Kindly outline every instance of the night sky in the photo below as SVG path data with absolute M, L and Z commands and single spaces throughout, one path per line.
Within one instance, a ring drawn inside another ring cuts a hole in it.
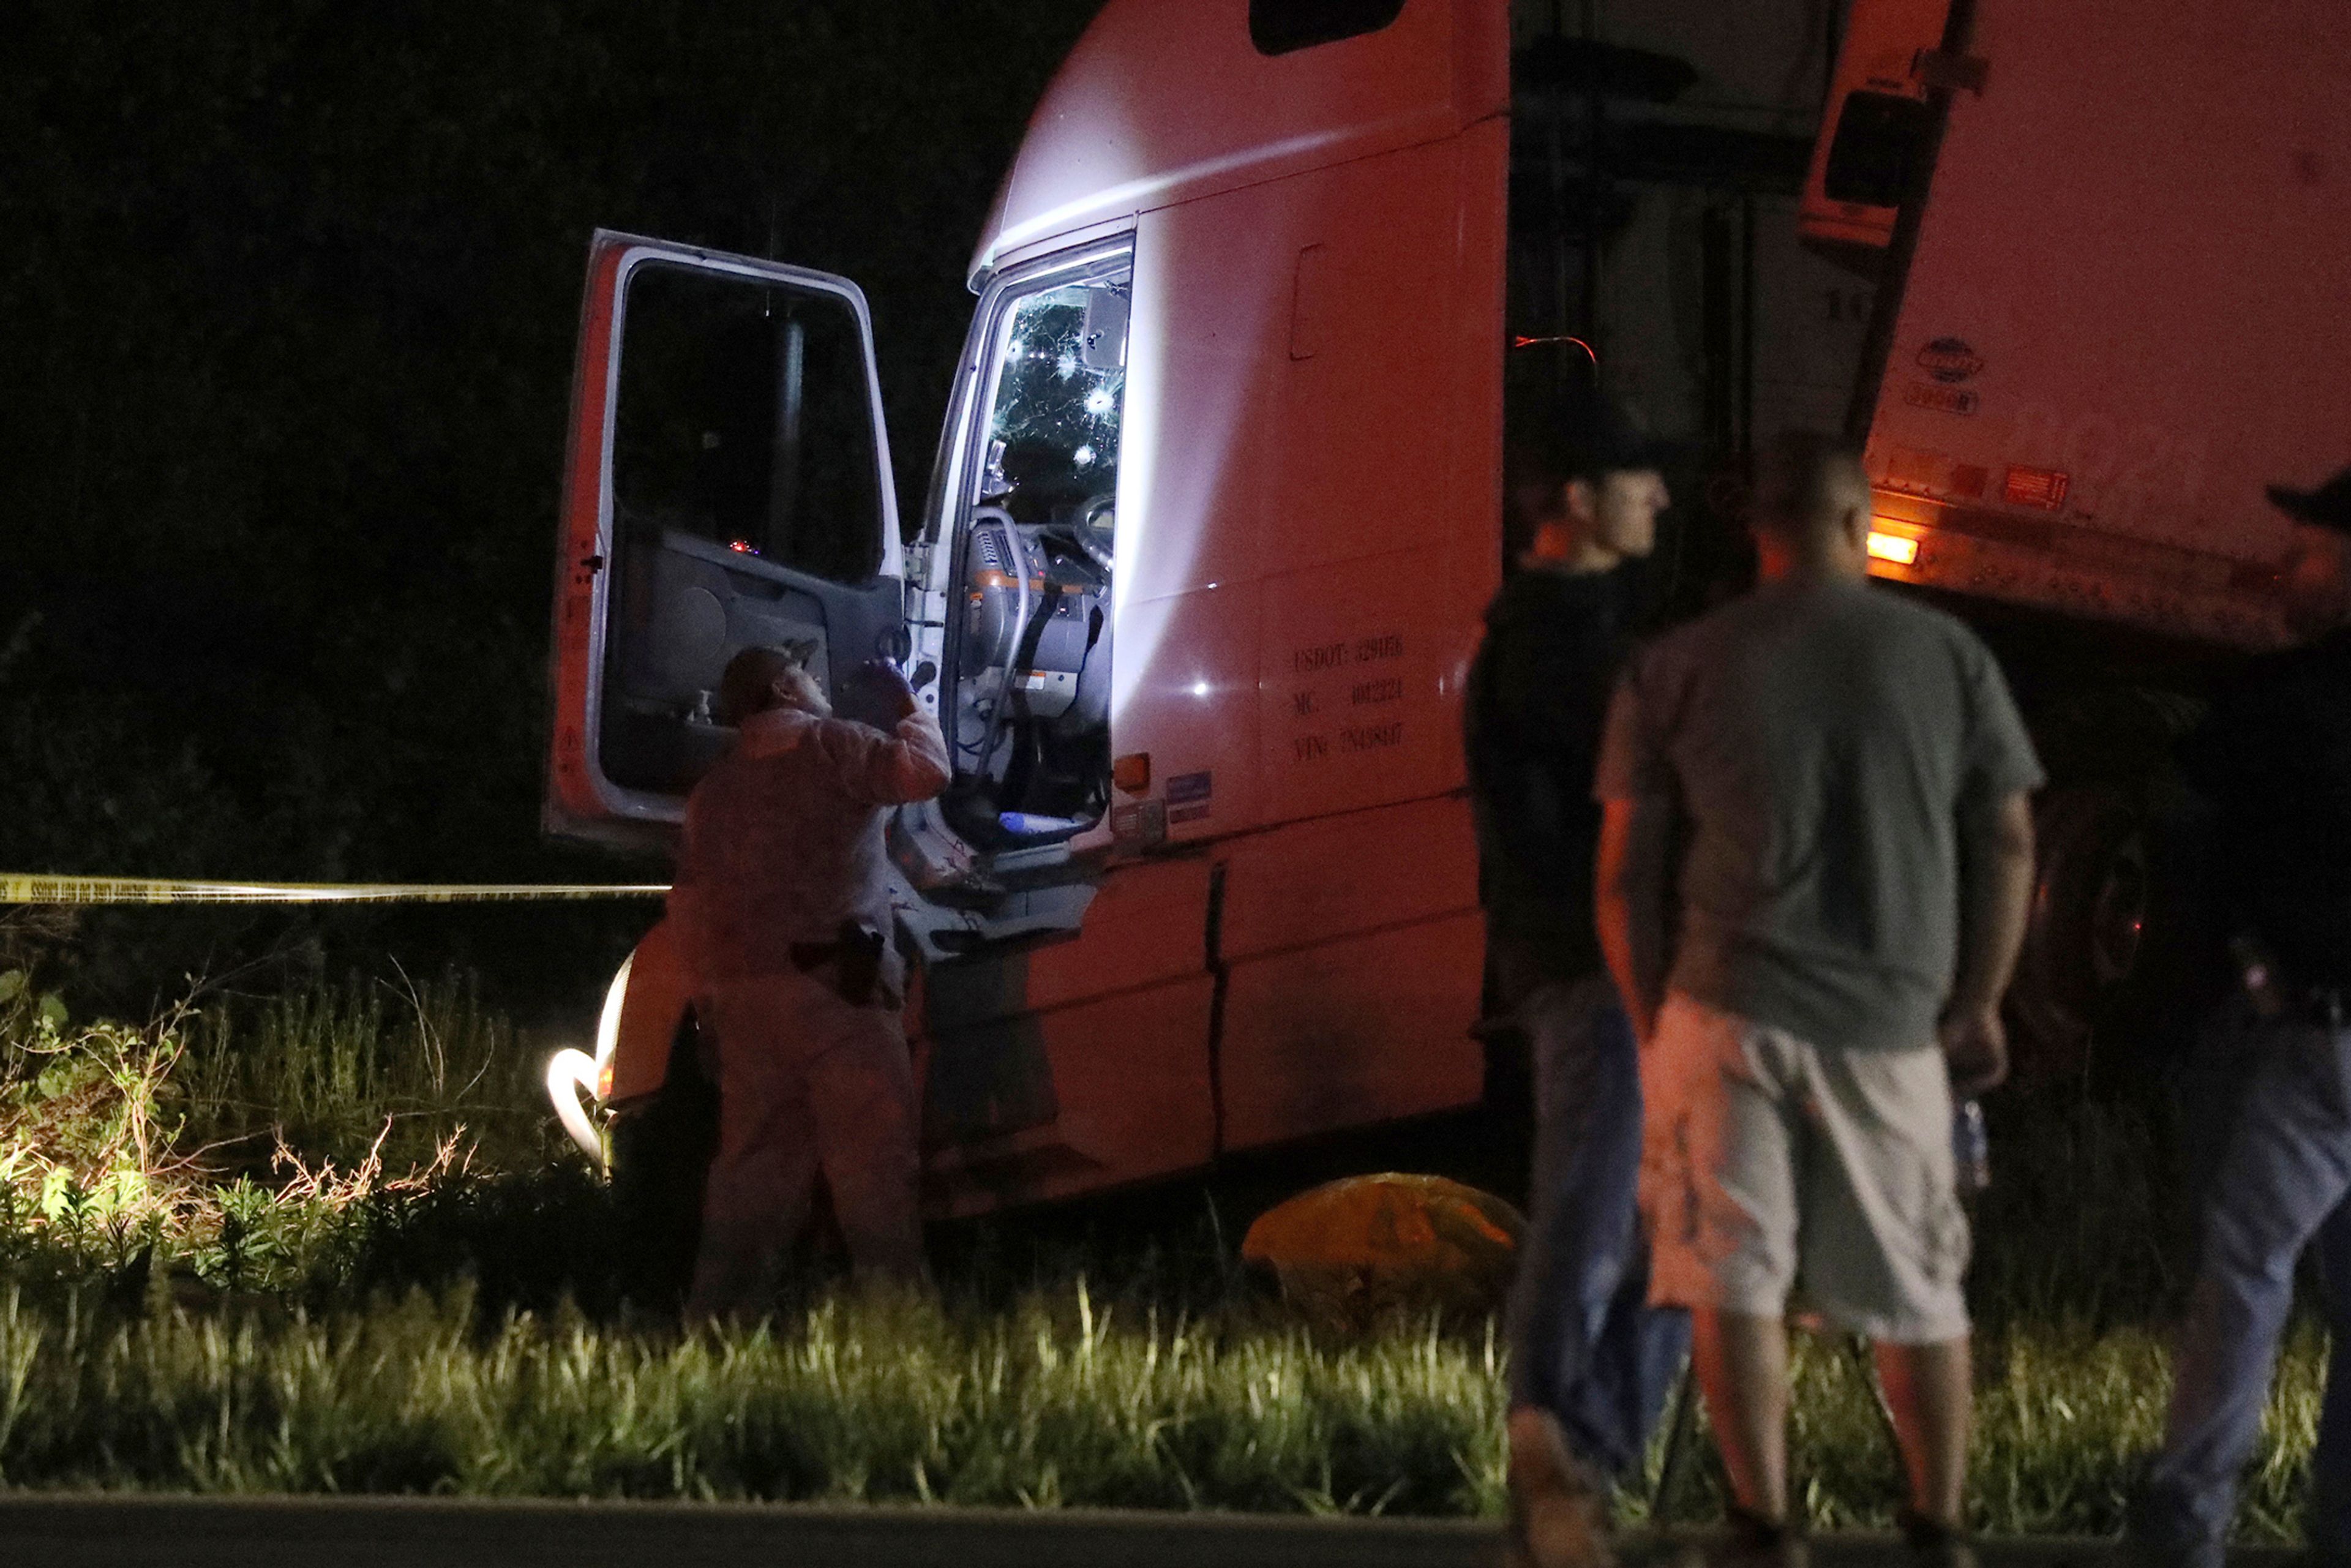
M 901 487 L 919 495 L 970 303 L 962 277 L 980 221 L 1042 85 L 1096 6 L 1092 0 L 961 0 L 936 5 L 850 0 L 445 0 L 360 7 L 308 0 L 110 6 L 34 0 L 0 56 L 0 870 L 302 879 L 513 880 L 643 872 L 545 843 L 537 831 L 554 516 L 583 261 L 599 225 L 774 256 L 853 276 L 871 296 Z M 178 977 L 290 948 L 346 961 L 388 947 L 416 963 L 465 962 L 520 990 L 569 986 L 625 947 L 649 909 L 288 916 L 114 915 L 85 922 L 76 960 L 80 992 L 118 1005 L 170 990 Z

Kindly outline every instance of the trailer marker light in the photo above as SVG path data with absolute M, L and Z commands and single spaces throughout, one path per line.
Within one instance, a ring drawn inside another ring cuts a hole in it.
M 2070 476 L 2063 472 L 2010 465 L 2006 472 L 2003 484 L 2003 497 L 2009 504 L 2032 506 L 2053 511 L 2062 509 L 2070 487 Z
M 1128 754 L 1118 757 L 1113 762 L 1113 779 L 1117 788 L 1126 793 L 1140 794 L 1149 790 L 1152 776 L 1151 756 L 1147 752 Z
M 757 556 L 761 553 L 749 540 L 739 538 L 729 541 L 729 549 L 735 552 Z
M 1872 530 L 1867 537 L 1867 553 L 1873 558 L 1903 566 L 1914 566 L 1919 552 L 1919 542 L 1917 538 Z

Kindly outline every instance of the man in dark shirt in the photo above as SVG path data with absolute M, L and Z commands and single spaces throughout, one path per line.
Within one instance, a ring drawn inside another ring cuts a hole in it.
M 1687 1343 L 1684 1314 L 1646 1307 L 1647 1268 L 1635 1214 L 1641 1121 L 1635 1042 L 1602 965 L 1592 916 L 1593 857 L 1600 814 L 1590 795 L 1594 756 L 1627 630 L 1622 561 L 1649 554 L 1667 489 L 1637 426 L 1622 409 L 1594 397 L 1563 410 L 1541 406 L 1512 434 L 1506 453 L 1506 506 L 1519 562 L 1489 607 L 1465 705 L 1465 734 L 1497 1000 L 1528 1036 L 1535 1071 L 1536 1136 L 1531 1223 L 1511 1307 L 1513 1389 L 1510 1429 L 1514 1551 L 1541 1565 L 1604 1562 L 1605 1491 L 1612 1478 L 1635 1468 Z
M 2232 949 L 2244 980 L 2209 1019 L 2199 1049 L 2245 1086 L 2233 1124 L 2207 1127 L 2207 1140 L 2225 1147 L 2205 1200 L 2198 1273 L 2176 1342 L 2174 1388 L 2164 1445 L 2131 1511 L 2130 1542 L 2141 1558 L 2191 1568 L 2218 1568 L 2234 1509 L 2237 1477 L 2256 1442 L 2278 1342 L 2292 1303 L 2294 1260 L 2314 1247 L 2335 1343 L 2313 1464 L 2306 1540 L 2320 1562 L 2351 1560 L 2351 469 L 2312 493 L 2273 487 L 2269 497 L 2294 523 L 2284 571 L 2287 621 L 2301 645 L 2252 662 L 2181 748 L 2183 773 L 2214 810 L 2214 895 L 2236 933 Z

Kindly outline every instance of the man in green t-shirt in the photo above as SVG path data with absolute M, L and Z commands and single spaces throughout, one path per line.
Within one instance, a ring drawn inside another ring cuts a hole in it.
M 1953 1093 L 1978 1093 L 2005 1074 L 1999 1007 L 2022 936 L 2032 863 L 2029 795 L 2043 775 L 1995 661 L 1964 624 L 1867 582 L 1870 490 L 1856 451 L 1823 437 L 1793 436 L 1763 455 L 1752 512 L 1762 581 L 1754 591 L 1662 639 L 1629 663 L 1612 708 L 1594 785 L 1604 811 L 1597 874 L 1600 938 L 1641 1042 L 1646 1116 L 1643 1196 L 1653 1246 L 1652 1300 L 1691 1308 L 1694 1359 L 1735 1495 L 1733 1526 L 1755 1555 L 1785 1547 L 1786 1296 L 1799 1277 L 1828 1319 L 1875 1340 L 1912 1489 L 1905 1526 L 1916 1547 L 1957 1550 L 1968 1421 L 1967 1222 L 1954 1189 Z M 1670 849 L 1679 843 L 1678 885 L 1667 888 Z

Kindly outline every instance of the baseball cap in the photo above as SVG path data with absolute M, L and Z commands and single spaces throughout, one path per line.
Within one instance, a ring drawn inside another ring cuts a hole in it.
M 1657 468 L 1667 462 L 1667 446 L 1654 436 L 1639 415 L 1628 404 L 1589 385 L 1566 389 L 1546 387 L 1512 389 L 1506 415 L 1512 469 L 1560 478 L 1595 479 L 1610 472 Z
M 1595 392 L 1571 401 L 1565 412 L 1563 450 L 1571 475 L 1595 476 L 1609 472 L 1656 468 L 1666 462 L 1666 447 L 1654 436 L 1637 413 L 1621 400 Z

